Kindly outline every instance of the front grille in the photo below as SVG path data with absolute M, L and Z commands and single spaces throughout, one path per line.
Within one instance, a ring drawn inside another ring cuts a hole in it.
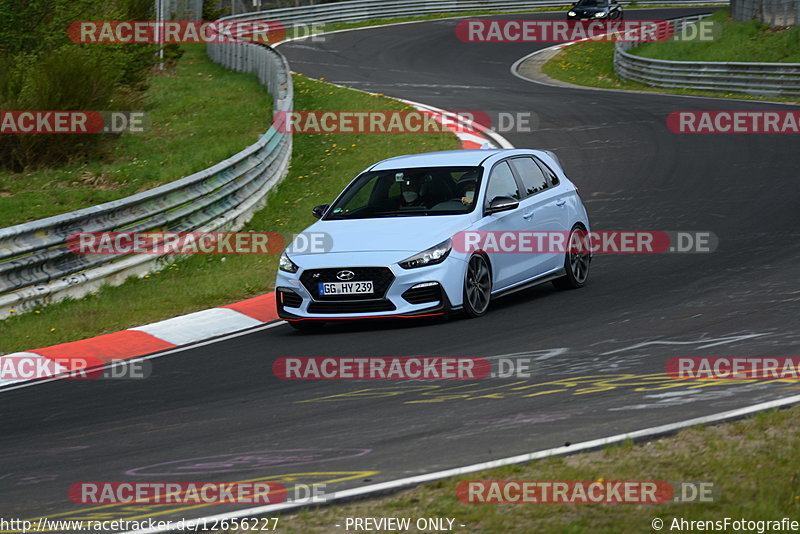
M 304 271 L 300 277 L 300 281 L 309 292 L 314 300 L 327 301 L 380 300 L 385 298 L 386 293 L 394 280 L 394 276 L 389 268 L 385 267 L 341 267 L 339 268 L 313 269 Z M 340 295 L 320 296 L 318 284 L 326 282 L 340 282 L 336 275 L 343 270 L 353 271 L 354 276 L 351 281 L 372 281 L 374 293 L 370 295 Z
M 294 291 L 286 289 L 280 289 L 277 293 L 280 299 L 280 303 L 285 307 L 299 308 L 302 303 L 302 297 Z
M 417 288 L 412 288 L 404 292 L 402 296 L 405 300 L 411 304 L 418 304 L 430 302 L 434 302 L 442 300 L 441 293 L 441 287 L 437 282 L 437 284 L 429 286 Z
M 343 301 L 335 302 L 312 302 L 308 307 L 308 313 L 328 314 L 349 313 L 363 313 L 389 311 L 397 309 L 392 302 L 387 300 L 374 300 L 372 301 L 351 301 L 347 302 Z

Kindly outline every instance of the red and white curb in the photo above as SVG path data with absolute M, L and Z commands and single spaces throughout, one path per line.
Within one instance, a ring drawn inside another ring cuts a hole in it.
M 104 365 L 198 342 L 273 322 L 278 319 L 274 292 L 222 307 L 204 310 L 154 323 L 96 337 L 37 349 L 0 356 L 0 387 L 31 381 L 40 381 L 51 373 L 55 374 L 84 368 L 87 361 L 94 365 Z M 48 370 L 48 374 L 42 375 L 42 369 Z
M 460 140 L 463 149 L 499 148 L 501 145 L 483 133 L 488 132 L 485 127 L 458 114 L 423 104 L 401 99 L 398 99 L 402 102 L 425 114 L 433 117 L 438 123 L 443 124 Z
M 469 120 L 462 115 L 425 104 L 403 99 L 396 99 L 426 114 L 432 115 L 437 122 L 442 123 L 455 135 L 459 138 L 464 149 L 506 148 L 511 149 L 515 148 L 512 144 L 499 134 L 488 128 L 474 121 Z

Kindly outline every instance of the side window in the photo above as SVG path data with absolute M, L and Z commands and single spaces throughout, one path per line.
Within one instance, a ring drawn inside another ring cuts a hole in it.
M 511 159 L 511 164 L 521 179 L 525 188 L 525 195 L 527 196 L 538 192 L 548 187 L 548 181 L 543 171 L 532 158 L 524 157 Z
M 516 181 L 508 163 L 504 161 L 494 167 L 492 171 L 488 184 L 486 198 L 488 202 L 499 196 L 507 196 L 519 200 L 520 196 Z
M 556 174 L 546 165 L 542 162 L 537 159 L 536 161 L 539 166 L 547 178 L 548 183 L 551 187 L 559 184 L 559 180 Z

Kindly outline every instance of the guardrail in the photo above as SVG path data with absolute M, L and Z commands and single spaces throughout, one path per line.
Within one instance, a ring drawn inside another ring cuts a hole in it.
M 474 11 L 529 11 L 541 8 L 570 6 L 575 0 L 542 0 L 538 1 L 522 0 L 411 0 L 402 2 L 381 0 L 349 0 L 340 2 L 274 9 L 248 13 L 227 17 L 223 20 L 276 20 L 287 26 L 302 24 L 346 23 L 359 21 L 410 17 L 442 13 L 454 13 Z M 637 6 L 645 7 L 649 5 L 670 6 L 714 5 L 727 5 L 729 0 L 638 0 Z M 622 2 L 623 7 L 630 2 Z
M 101 255 L 81 256 L 73 254 L 66 247 L 67 238 L 77 232 L 136 231 L 213 231 L 240 229 L 265 202 L 267 192 L 286 175 L 291 156 L 291 136 L 270 128 L 257 142 L 231 157 L 209 168 L 181 179 L 129 197 L 84 209 L 7 228 L 0 229 L 0 318 L 8 317 L 13 309 L 18 313 L 68 297 L 80 297 L 106 284 L 120 284 L 129 276 L 142 275 L 170 261 L 170 257 Z M 289 67 L 283 55 L 266 46 L 248 43 L 208 45 L 208 53 L 212 60 L 234 70 L 255 73 L 273 96 L 275 111 L 292 110 L 293 91 Z
M 701 89 L 702 90 L 759 94 L 787 95 L 800 94 L 800 63 L 717 62 L 679 61 L 646 58 L 627 52 L 641 43 L 619 41 L 615 44 L 614 61 L 614 70 L 621 79 L 639 82 L 655 87 Z M 670 22 L 676 35 L 687 26 L 696 23 L 707 15 L 679 18 Z

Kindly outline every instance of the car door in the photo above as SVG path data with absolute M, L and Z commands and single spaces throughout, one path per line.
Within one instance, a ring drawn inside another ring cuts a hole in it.
M 493 276 L 493 290 L 501 290 L 525 278 L 525 268 L 519 261 L 515 252 L 504 249 L 498 246 L 491 246 L 487 240 L 485 250 L 488 255 L 491 263 Z M 483 209 L 486 209 L 492 200 L 497 197 L 504 196 L 513 198 L 517 200 L 521 199 L 520 186 L 506 159 L 493 166 L 489 174 L 484 200 Z M 492 234 L 496 241 L 496 245 L 504 232 L 518 233 L 524 229 L 527 221 L 524 217 L 521 208 L 487 215 L 480 222 L 477 229 Z
M 566 240 L 565 209 L 566 200 L 554 174 L 541 161 L 531 155 L 512 158 L 509 162 L 523 188 L 520 206 L 524 222 L 522 230 L 547 233 L 549 237 L 545 243 L 546 250 L 539 252 L 519 254 L 519 261 L 523 263 L 525 275 L 523 279 L 535 278 L 558 268 L 563 264 L 563 253 L 553 248 L 559 238 Z

